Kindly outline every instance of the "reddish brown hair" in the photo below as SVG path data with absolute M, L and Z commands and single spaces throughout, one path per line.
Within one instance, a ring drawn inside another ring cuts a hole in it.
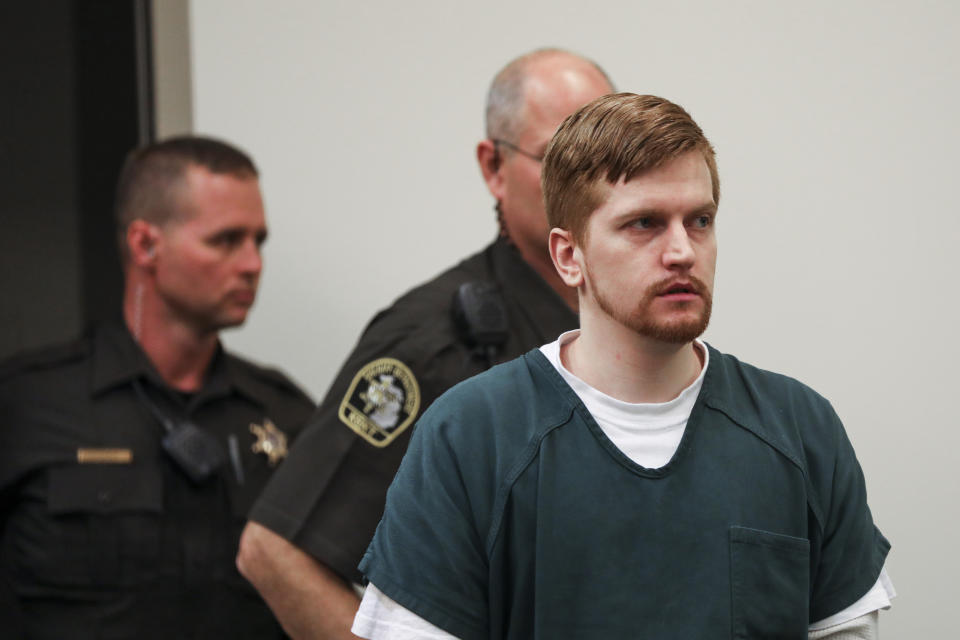
M 701 151 L 708 166 L 712 180 L 714 203 L 719 203 L 719 183 L 714 150 L 700 128 L 682 107 L 658 96 L 618 93 L 596 99 L 567 118 L 549 143 L 544 160 L 541 180 L 549 225 L 570 231 L 576 240 L 582 240 L 589 215 L 603 203 L 602 179 L 612 186 L 622 179 L 626 181 L 691 151 Z

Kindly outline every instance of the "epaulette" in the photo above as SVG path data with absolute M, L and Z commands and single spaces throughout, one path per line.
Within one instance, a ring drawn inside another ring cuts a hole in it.
M 24 350 L 15 354 L 0 362 L 0 380 L 4 380 L 14 375 L 54 368 L 90 357 L 92 346 L 89 335 L 72 341 L 42 347 Z

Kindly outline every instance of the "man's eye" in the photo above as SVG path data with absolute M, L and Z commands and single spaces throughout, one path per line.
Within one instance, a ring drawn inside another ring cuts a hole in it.
M 238 233 L 224 233 L 214 236 L 211 240 L 211 244 L 215 246 L 230 248 L 239 245 L 242 241 L 243 235 Z
M 697 228 L 705 228 L 709 227 L 712 223 L 712 217 L 706 214 L 698 216 L 694 219 L 694 226 Z
M 653 218 L 647 217 L 643 217 L 637 219 L 632 222 L 632 226 L 636 228 L 643 229 L 648 229 L 654 227 L 654 222 Z

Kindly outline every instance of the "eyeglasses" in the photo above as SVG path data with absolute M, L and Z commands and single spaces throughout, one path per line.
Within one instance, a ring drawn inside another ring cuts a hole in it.
M 493 139 L 494 145 L 501 145 L 508 148 L 537 162 L 542 162 L 544 158 L 544 154 L 535 154 L 527 151 L 508 141 L 500 139 Z

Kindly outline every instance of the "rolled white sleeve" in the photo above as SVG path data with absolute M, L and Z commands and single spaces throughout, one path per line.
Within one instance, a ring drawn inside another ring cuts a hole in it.
M 400 605 L 384 594 L 371 582 L 365 592 L 351 630 L 356 635 L 369 640 L 456 640 L 454 636 L 442 630 Z

